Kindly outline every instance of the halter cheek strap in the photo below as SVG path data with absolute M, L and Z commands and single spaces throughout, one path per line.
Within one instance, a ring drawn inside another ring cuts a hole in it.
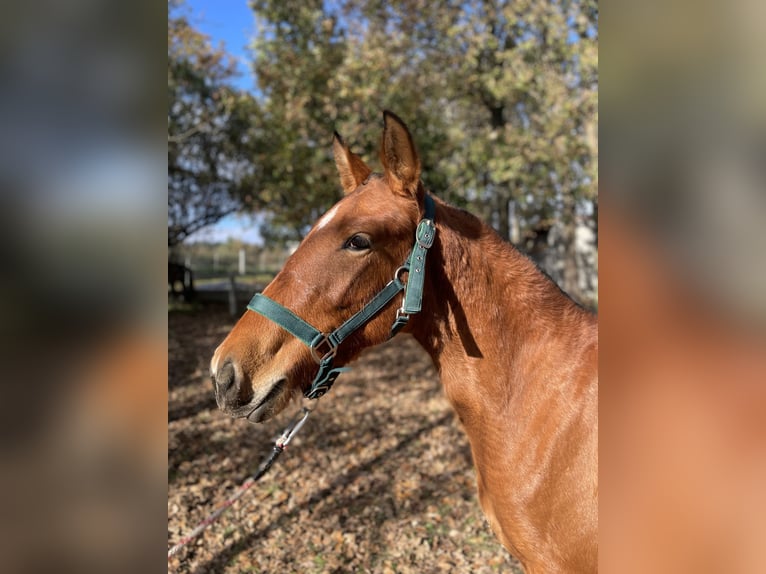
M 304 393 L 307 398 L 314 399 L 321 397 L 330 389 L 339 374 L 351 369 L 343 367 L 333 368 L 333 362 L 339 346 L 345 339 L 369 321 L 388 304 L 401 291 L 405 292 L 401 307 L 391 328 L 390 338 L 406 325 L 411 315 L 421 310 L 424 284 L 425 266 L 427 251 L 433 244 L 436 232 L 434 221 L 435 207 L 432 197 L 425 195 L 425 215 L 417 227 L 415 244 L 410 255 L 402 266 L 396 271 L 393 279 L 365 306 L 336 329 L 329 333 L 323 333 L 296 315 L 285 307 L 262 294 L 256 294 L 247 306 L 249 310 L 256 312 L 276 323 L 308 346 L 314 359 L 319 365 L 319 369 L 309 390 Z M 405 272 L 409 272 L 406 284 L 401 281 L 400 277 Z

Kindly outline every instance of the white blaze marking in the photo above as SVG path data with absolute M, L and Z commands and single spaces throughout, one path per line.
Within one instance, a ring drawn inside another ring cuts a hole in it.
M 336 214 L 339 206 L 335 205 L 334 207 L 330 209 L 327 213 L 322 216 L 315 226 L 314 230 L 318 230 L 326 226 L 333 218 Z

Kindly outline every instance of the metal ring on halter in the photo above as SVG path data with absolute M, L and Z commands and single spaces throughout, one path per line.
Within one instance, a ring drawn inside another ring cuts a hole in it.
M 320 364 L 327 359 L 335 356 L 337 352 L 337 346 L 334 346 L 329 339 L 329 335 L 325 334 L 321 334 L 311 343 L 310 349 L 312 356 L 317 363 Z M 329 350 L 327 352 L 320 356 L 320 352 L 319 347 L 324 344 L 328 345 Z
M 399 280 L 400 282 L 404 282 L 399 277 L 402 272 L 408 272 L 409 274 L 409 265 L 402 265 L 395 271 L 394 276 L 394 280 Z

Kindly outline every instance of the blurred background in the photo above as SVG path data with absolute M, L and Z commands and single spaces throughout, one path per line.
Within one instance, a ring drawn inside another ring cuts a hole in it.
M 5 572 L 144 572 L 151 557 L 150 542 L 166 538 L 163 520 L 164 496 L 166 441 L 166 325 L 164 216 L 165 190 L 163 122 L 165 10 L 149 2 L 67 1 L 4 4 L 0 37 L 0 249 L 0 347 L 4 364 L 0 405 L 0 569 Z M 160 544 L 154 553 L 157 564 L 162 560 Z
M 765 231 L 766 97 L 764 6 L 751 1 L 536 2 L 219 2 L 238 11 L 236 28 L 246 39 L 221 42 L 226 21 L 212 4 L 131 2 L 68 0 L 8 5 L 3 12 L 0 51 L 0 214 L 3 258 L 1 292 L 3 359 L 0 555 L 4 571 L 109 572 L 162 570 L 167 531 L 167 276 L 180 276 L 179 293 L 197 264 L 210 270 L 210 280 L 239 273 L 244 248 L 246 277 L 266 251 L 288 249 L 338 194 L 328 149 L 334 128 L 369 162 L 375 158 L 381 107 L 392 109 L 408 121 L 423 157 L 426 183 L 436 194 L 478 213 L 538 261 L 573 295 L 599 310 L 601 357 L 600 423 L 602 570 L 626 572 L 763 572 L 766 505 Z M 184 313 L 181 293 L 170 301 Z
M 595 2 L 470 1 L 466 2 L 292 1 L 218 2 L 207 0 L 170 1 L 168 31 L 168 214 L 169 296 L 168 539 L 177 541 L 226 495 L 221 486 L 264 446 L 255 440 L 271 427 L 247 428 L 221 419 L 210 391 L 207 361 L 254 293 L 267 285 L 312 226 L 342 195 L 332 152 L 333 131 L 339 132 L 352 149 L 377 170 L 383 109 L 394 111 L 407 123 L 422 161 L 422 179 L 432 194 L 475 214 L 523 251 L 576 300 L 594 310 L 598 305 L 598 9 Z M 427 571 L 518 572 L 518 565 L 486 529 L 476 500 L 474 475 L 465 442 L 426 354 L 400 337 L 356 362 L 342 387 L 293 452 L 289 474 L 281 467 L 259 487 L 257 501 L 222 519 L 201 539 L 168 562 L 172 571 L 236 571 L 247 569 L 324 572 L 357 571 L 412 573 Z M 327 427 L 354 433 L 343 441 L 324 440 L 321 455 L 307 446 Z M 378 364 L 414 365 L 417 374 L 386 380 Z M 319 497 L 313 476 L 335 480 L 332 494 Z M 294 548 L 278 542 L 284 536 L 310 542 Z M 412 485 L 418 495 L 401 492 L 401 485 Z M 359 410 L 350 420 L 343 418 L 355 405 Z M 435 411 L 443 423 L 429 426 Z
M 761 572 L 766 566 L 761 544 L 766 537 L 766 458 L 766 264 L 766 75 L 763 67 L 766 39 L 759 27 L 766 16 L 764 3 L 673 0 L 665 2 L 608 2 L 604 4 L 600 50 L 600 241 L 601 245 L 600 290 L 600 565 L 605 572 Z

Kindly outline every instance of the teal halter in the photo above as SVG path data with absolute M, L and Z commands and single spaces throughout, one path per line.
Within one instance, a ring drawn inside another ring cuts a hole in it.
M 333 362 L 340 344 L 349 336 L 369 321 L 388 304 L 400 291 L 404 291 L 404 297 L 391 328 L 390 337 L 392 337 L 406 325 L 411 315 L 420 312 L 422 305 L 426 257 L 428 249 L 433 245 L 436 233 L 435 222 L 435 205 L 431 196 L 425 195 L 425 213 L 416 230 L 416 240 L 410 255 L 402 266 L 397 269 L 392 280 L 365 306 L 336 329 L 329 333 L 323 333 L 280 304 L 260 293 L 255 295 L 247 306 L 249 310 L 256 312 L 276 323 L 308 346 L 314 359 L 319 365 L 319 369 L 310 388 L 303 394 L 310 399 L 315 399 L 324 395 L 331 387 L 340 373 L 350 370 L 343 367 L 333 368 Z M 399 279 L 403 272 L 409 272 L 406 284 Z

